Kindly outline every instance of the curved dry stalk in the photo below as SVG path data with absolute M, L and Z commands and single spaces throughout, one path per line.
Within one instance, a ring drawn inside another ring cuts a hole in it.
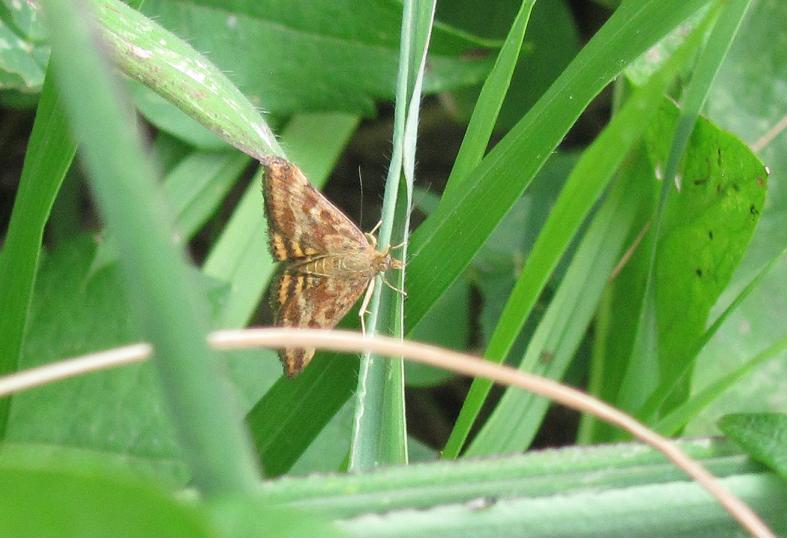
M 630 416 L 596 398 L 552 380 L 486 361 L 477 357 L 429 345 L 380 336 L 368 337 L 350 331 L 269 328 L 216 331 L 207 337 L 212 345 L 221 350 L 263 347 L 289 347 L 297 345 L 348 352 L 370 352 L 392 357 L 402 357 L 469 376 L 486 378 L 501 384 L 519 387 L 576 410 L 591 414 L 630 433 L 635 437 L 659 451 L 707 490 L 752 536 L 763 538 L 775 538 L 775 535 L 751 508 L 721 485 L 715 477 L 666 438 L 651 430 Z M 0 379 L 0 397 L 16 392 L 76 375 L 147 360 L 153 352 L 149 344 L 141 343 L 78 357 L 16 373 Z

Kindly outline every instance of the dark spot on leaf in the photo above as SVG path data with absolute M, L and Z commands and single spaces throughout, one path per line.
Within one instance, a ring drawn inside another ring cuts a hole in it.
M 762 188 L 766 187 L 765 180 L 762 176 L 758 176 L 756 180 L 757 185 Z
M 554 358 L 554 353 L 546 350 L 544 350 L 540 353 L 539 360 L 539 361 L 543 363 L 547 363 L 551 362 Z
M 717 163 L 720 168 L 722 165 L 722 152 L 720 148 L 717 148 Z
M 706 184 L 708 181 L 707 177 L 703 179 L 698 179 L 693 181 L 694 186 L 698 186 Z
M 698 268 L 694 270 L 696 271 L 695 272 L 698 277 L 702 278 L 703 274 L 703 273 L 702 269 Z
M 736 192 L 740 192 L 740 187 L 737 183 L 733 183 L 732 186 L 733 190 Z
M 754 204 L 751 204 L 749 209 L 750 213 L 754 216 L 758 216 L 759 215 L 759 211 L 757 209 Z
M 714 236 L 713 231 L 711 230 L 708 231 L 708 236 L 710 240 L 713 240 Z

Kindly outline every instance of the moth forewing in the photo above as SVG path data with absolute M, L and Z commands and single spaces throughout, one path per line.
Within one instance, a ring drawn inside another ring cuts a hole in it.
M 269 247 L 274 258 L 287 264 L 279 276 L 271 296 L 276 315 L 276 326 L 333 329 L 366 290 L 365 297 L 360 310 L 362 328 L 363 318 L 373 287 L 375 277 L 391 268 L 401 268 L 403 264 L 389 255 L 389 249 L 377 252 L 375 236 L 365 234 L 345 215 L 311 185 L 297 166 L 279 157 L 264 158 L 263 194 L 270 238 Z M 279 353 L 286 374 L 291 378 L 301 372 L 311 360 L 315 350 L 308 348 L 284 348 Z

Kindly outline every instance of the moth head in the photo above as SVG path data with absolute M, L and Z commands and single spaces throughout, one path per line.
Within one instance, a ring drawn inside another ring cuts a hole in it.
M 383 250 L 378 252 L 375 269 L 379 272 L 383 272 L 389 269 L 404 269 L 404 264 L 402 261 L 392 257 L 390 253 L 391 248 L 390 245 Z

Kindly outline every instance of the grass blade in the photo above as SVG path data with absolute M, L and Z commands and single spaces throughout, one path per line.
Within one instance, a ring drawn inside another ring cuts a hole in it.
M 535 0 L 523 0 L 521 7 L 502 46 L 492 70 L 484 83 L 474 108 L 458 154 L 446 184 L 442 197 L 442 203 L 449 203 L 450 198 L 457 192 L 461 192 L 460 188 L 468 174 L 477 166 L 484 156 L 517 63 L 530 16 Z
M 632 173 L 621 178 L 600 207 L 581 242 L 555 295 L 529 343 L 519 369 L 555 379 L 562 378 L 571 362 L 593 316 L 610 274 L 620 258 L 631 226 L 648 189 L 643 172 L 649 169 L 639 161 L 632 168 Z M 497 406 L 466 451 L 467 456 L 486 455 L 519 451 L 528 446 L 537 432 L 550 403 L 529 393 L 507 390 Z M 501 316 L 500 325 L 509 322 Z
M 428 47 L 434 18 L 435 2 L 419 3 L 410 0 L 404 3 L 393 141 L 393 153 L 387 178 L 379 240 L 380 248 L 388 247 L 395 223 L 399 222 L 399 237 L 405 242 L 408 235 L 407 225 L 412 197 L 418 116 Z M 404 410 L 404 371 L 402 361 L 367 354 L 361 360 L 349 463 L 349 470 L 369 469 L 382 464 L 407 463 L 407 437 Z M 374 334 L 378 322 L 389 329 L 398 329 L 400 336 L 403 330 L 403 297 L 392 298 L 393 290 L 381 290 L 381 279 L 377 279 L 375 296 L 372 301 L 366 326 L 369 333 Z M 405 204 L 398 200 L 398 194 L 404 168 Z M 383 292 L 386 296 L 385 302 L 381 301 Z
M 787 348 L 787 336 L 778 340 L 734 370 L 730 372 L 695 395 L 681 405 L 675 408 L 657 422 L 653 429 L 666 435 L 674 435 L 718 397 L 724 393 L 760 365 L 784 353 Z
M 28 144 L 20 182 L 3 248 L 0 254 L 0 304 L 4 305 L 0 321 L 0 376 L 17 371 L 24 332 L 34 286 L 44 228 L 57 194 L 74 157 L 76 146 L 71 140 L 65 115 L 60 105 L 50 68 L 47 74 L 40 98 L 33 127 Z M 5 436 L 11 398 L 0 399 L 0 440 Z
M 623 67 L 678 24 L 707 2 L 703 0 L 677 1 L 625 1 L 602 28 L 529 112 L 471 173 L 472 179 L 464 187 L 463 192 L 448 204 L 441 204 L 413 235 L 411 260 L 408 268 L 409 291 L 407 325 L 408 331 L 418 323 L 435 301 L 464 270 L 508 210 L 515 202 L 588 103 Z
M 214 354 L 203 340 L 207 330 L 206 307 L 198 295 L 182 253 L 171 244 L 172 226 L 166 214 L 162 196 L 156 185 L 154 167 L 143 151 L 140 134 L 130 127 L 129 107 L 121 104 L 119 83 L 110 76 L 111 67 L 99 53 L 102 48 L 95 43 L 92 13 L 84 3 L 51 0 L 44 3 L 51 36 L 55 72 L 72 129 L 83 145 L 85 162 L 98 203 L 109 230 L 117 240 L 129 292 L 137 316 L 156 351 L 155 361 L 168 403 L 196 484 L 209 496 L 252 490 L 255 482 L 256 471 L 251 452 L 224 387 Z
M 583 154 L 570 176 L 537 240 L 496 327 L 485 353 L 485 358 L 499 363 L 504 360 L 558 262 L 567 250 L 574 235 L 628 153 L 647 127 L 649 118 L 656 113 L 663 93 L 687 57 L 688 52 L 685 48 L 672 58 L 670 62 L 654 75 L 648 83 L 636 92 L 597 139 Z M 447 457 L 457 457 L 492 385 L 487 380 L 475 380 L 444 451 Z
M 718 72 L 736 35 L 737 31 L 752 0 L 734 0 L 726 4 L 720 14 L 694 68 L 691 79 L 687 87 L 680 116 L 675 132 L 672 145 L 665 169 L 664 181 L 670 183 L 674 180 L 678 171 L 679 163 L 686 149 L 691 134 Z

